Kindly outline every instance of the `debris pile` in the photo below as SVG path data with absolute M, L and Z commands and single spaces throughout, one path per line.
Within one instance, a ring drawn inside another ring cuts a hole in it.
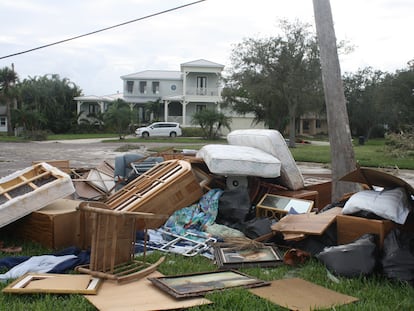
M 133 154 L 126 154 L 116 158 L 113 165 L 109 160 L 92 169 L 69 169 L 69 165 L 63 161 L 34 163 L 31 167 L 0 179 L 0 228 L 16 236 L 33 240 L 53 249 L 75 247 L 83 251 L 68 256 L 66 263 L 50 261 L 49 269 L 38 271 L 34 266 L 22 269 L 17 267 L 25 262 L 16 263 L 12 276 L 19 279 L 4 288 L 4 293 L 83 293 L 96 307 L 112 305 L 112 296 L 117 293 L 124 298 L 116 303 L 134 306 L 141 292 L 160 298 L 150 301 L 147 309 L 168 308 L 181 308 L 212 302 L 202 297 L 210 291 L 236 287 L 251 288 L 251 292 L 280 305 L 290 305 L 289 292 L 300 288 L 303 294 L 311 288 L 301 279 L 267 282 L 239 273 L 241 267 L 272 267 L 301 264 L 314 257 L 322 262 L 333 275 L 350 277 L 380 273 L 392 278 L 414 283 L 414 254 L 410 248 L 414 240 L 412 226 L 414 189 L 408 184 L 393 176 L 374 170 L 360 168 L 343 177 L 342 181 L 357 182 L 364 185 L 365 190 L 346 196 L 338 202 L 330 202 L 330 183 L 305 186 L 304 180 L 282 136 L 276 130 L 237 130 L 228 135 L 229 145 L 206 145 L 198 151 L 177 153 L 170 151 L 149 156 Z M 187 275 L 163 276 L 156 270 L 163 262 L 163 256 L 156 264 L 148 264 L 145 260 L 147 252 L 178 253 L 184 256 L 204 256 L 216 262 L 217 271 Z M 358 299 L 332 292 L 333 301 L 319 300 L 318 305 L 312 299 L 312 294 L 304 301 L 311 306 L 329 307 L 354 301 Z M 69 269 L 82 273 L 82 279 L 64 274 Z M 29 285 L 36 279 L 42 286 L 34 288 Z M 135 260 L 137 254 L 143 255 L 144 261 Z M 315 288 L 322 293 L 328 289 Z M 121 291 L 117 286 L 122 283 L 124 287 Z M 171 294 L 160 296 L 159 291 Z

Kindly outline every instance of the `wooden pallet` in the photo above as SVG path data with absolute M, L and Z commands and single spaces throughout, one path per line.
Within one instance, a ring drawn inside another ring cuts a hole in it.
M 170 215 L 177 210 L 190 205 L 199 199 L 203 194 L 202 188 L 193 173 L 189 162 L 181 160 L 169 160 L 158 164 L 119 190 L 105 201 L 109 208 L 118 211 L 123 211 L 144 212 L 158 214 L 165 214 Z M 157 228 L 165 223 L 161 220 L 147 220 L 145 224 L 147 228 Z

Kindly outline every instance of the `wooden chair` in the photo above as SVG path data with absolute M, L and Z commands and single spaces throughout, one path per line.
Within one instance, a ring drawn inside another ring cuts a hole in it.
M 135 251 L 135 241 L 138 222 L 145 227 L 145 221 L 163 219 L 164 221 L 169 217 L 166 215 L 156 215 L 151 213 L 119 211 L 111 210 L 105 203 L 83 201 L 78 207 L 81 212 L 81 237 L 84 241 L 84 245 L 90 245 L 91 253 L 89 265 L 76 267 L 77 271 L 106 279 L 113 280 L 119 283 L 123 283 L 142 278 L 154 271 L 163 262 L 164 256 L 154 264 L 149 264 L 145 262 L 145 249 L 144 252 L 144 261 L 139 261 L 134 259 Z

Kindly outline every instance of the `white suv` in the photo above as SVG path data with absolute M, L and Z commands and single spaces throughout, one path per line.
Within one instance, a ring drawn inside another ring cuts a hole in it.
M 146 127 L 142 127 L 138 128 L 135 132 L 137 136 L 141 136 L 145 138 L 152 136 L 166 136 L 173 137 L 180 136 L 182 135 L 182 131 L 180 127 L 179 123 L 173 122 L 156 122 Z

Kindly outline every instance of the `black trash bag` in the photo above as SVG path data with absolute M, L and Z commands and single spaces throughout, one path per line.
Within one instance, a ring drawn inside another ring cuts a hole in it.
M 397 229 L 393 229 L 384 239 L 383 250 L 381 261 L 382 269 L 384 275 L 389 278 L 408 282 L 414 285 L 414 232 L 408 232 Z
M 366 234 L 351 243 L 337 246 L 328 247 L 318 254 L 315 257 L 325 265 L 329 271 L 338 276 L 351 277 L 355 277 L 363 275 L 368 275 L 374 272 L 377 267 L 378 260 L 377 259 L 377 245 L 375 242 L 375 235 L 371 234 Z
M 326 247 L 335 246 L 337 245 L 337 226 L 335 222 L 326 229 L 322 235 L 307 235 L 304 239 L 297 241 L 285 241 L 286 245 L 290 247 L 300 249 L 309 253 L 314 256 L 323 251 Z
M 241 225 L 239 230 L 245 234 L 245 236 L 251 239 L 255 239 L 264 235 L 268 234 L 272 232 L 271 225 L 272 225 L 272 221 L 268 218 L 254 218 L 248 221 L 247 221 L 242 224 Z
M 218 214 L 216 219 L 216 223 L 228 226 L 233 228 L 242 223 L 246 221 L 250 211 L 251 207 L 251 203 L 248 191 L 247 189 L 234 189 L 230 190 L 224 190 L 219 199 L 218 206 Z

